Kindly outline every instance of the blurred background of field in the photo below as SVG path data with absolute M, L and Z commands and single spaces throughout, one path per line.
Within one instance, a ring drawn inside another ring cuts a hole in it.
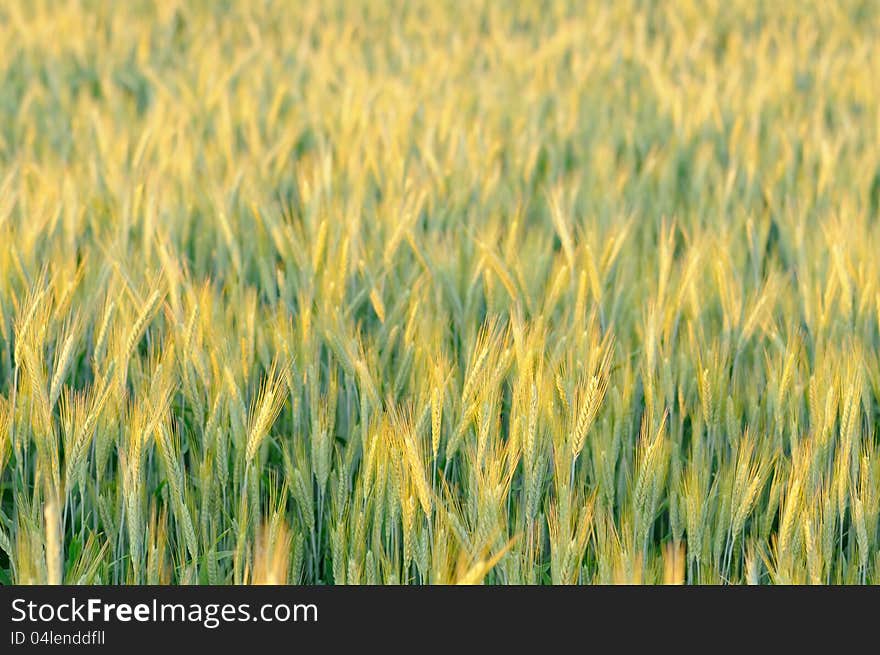
M 880 5 L 874 2 L 449 2 L 24 2 L 4 0 L 0 8 L 0 570 L 4 582 L 584 583 L 603 582 L 857 583 L 879 581 L 880 375 Z

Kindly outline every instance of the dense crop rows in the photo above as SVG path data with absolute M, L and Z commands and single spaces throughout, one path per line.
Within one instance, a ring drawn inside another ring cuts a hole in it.
M 870 2 L 640 1 L 208 2 L 22 2 L 0 1 L 0 575 L 15 583 L 313 583 L 878 582 L 880 498 L 880 5 Z

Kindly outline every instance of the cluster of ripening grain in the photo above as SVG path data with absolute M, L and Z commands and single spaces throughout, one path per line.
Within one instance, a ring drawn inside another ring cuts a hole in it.
M 327 2 L 4 0 L 0 2 L 0 578 L 7 583 L 443 583 L 860 583 L 880 581 L 880 118 L 880 6 L 873 2 L 644 1 L 544 2 L 331 0 Z

